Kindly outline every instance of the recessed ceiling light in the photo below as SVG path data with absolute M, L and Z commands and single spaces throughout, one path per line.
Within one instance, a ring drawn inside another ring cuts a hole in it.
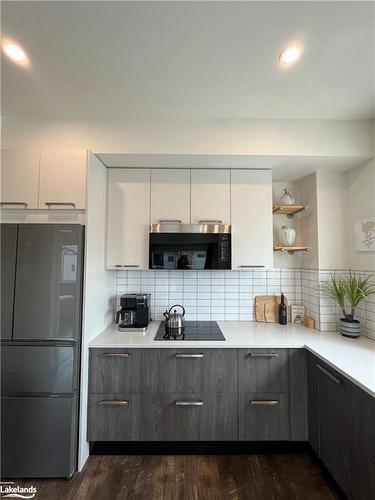
M 281 53 L 279 57 L 280 63 L 288 65 L 293 63 L 297 61 L 300 57 L 302 52 L 300 48 L 295 46 L 287 46 Z
M 7 40 L 3 42 L 2 43 L 2 47 L 3 51 L 7 56 L 9 58 L 14 62 L 20 65 L 24 66 L 28 65 L 28 58 L 26 53 L 21 46 L 20 46 L 14 42 Z

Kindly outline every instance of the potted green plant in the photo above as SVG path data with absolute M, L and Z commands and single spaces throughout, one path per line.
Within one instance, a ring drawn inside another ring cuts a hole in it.
M 375 293 L 375 286 L 371 281 L 373 274 L 366 277 L 356 276 L 350 272 L 348 276 L 341 276 L 337 277 L 336 274 L 331 274 L 331 279 L 322 285 L 322 291 L 325 296 L 335 301 L 341 308 L 343 316 L 340 320 L 339 330 L 341 334 L 348 337 L 357 338 L 360 336 L 360 321 L 355 318 L 356 310 L 358 306 L 362 301 L 367 299 L 371 295 Z M 345 312 L 348 303 L 350 308 L 350 313 Z
M 356 310 L 359 304 L 371 295 L 375 293 L 375 285 L 371 283 L 372 275 L 365 277 L 356 276 L 350 272 L 348 276 L 341 276 L 337 277 L 336 274 L 331 274 L 331 279 L 322 285 L 322 291 L 325 296 L 335 301 L 341 308 L 343 316 L 340 320 L 340 333 L 345 336 L 356 338 L 360 336 L 360 321 L 355 318 Z M 346 312 L 347 303 L 350 307 L 350 313 Z

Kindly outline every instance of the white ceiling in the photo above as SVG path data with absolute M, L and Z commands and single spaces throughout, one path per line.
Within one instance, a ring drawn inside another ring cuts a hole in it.
M 20 41 L 31 58 L 31 68 L 24 70 L 2 58 L 2 114 L 63 117 L 96 117 L 105 116 L 125 118 L 170 117 L 178 118 L 327 119 L 358 119 L 374 117 L 374 2 L 349 2 L 124 2 L 2 2 L 2 36 Z M 285 71 L 278 64 L 278 55 L 282 48 L 293 41 L 304 45 L 303 57 L 299 64 Z

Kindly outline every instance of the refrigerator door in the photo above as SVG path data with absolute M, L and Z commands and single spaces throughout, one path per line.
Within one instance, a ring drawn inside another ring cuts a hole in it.
M 14 294 L 15 279 L 16 259 L 18 229 L 18 224 L 1 224 L 1 250 L 0 248 L 1 263 L 1 339 L 12 339 L 13 312 Z
M 83 236 L 83 227 L 79 225 L 41 224 L 20 224 L 19 229 L 14 316 L 13 339 L 78 340 L 80 336 L 82 289 Z
M 70 396 L 44 397 L 2 397 L 1 402 L 1 478 L 56 477 L 69 477 L 75 471 L 77 450 L 76 441 L 76 412 L 77 399 L 75 394 Z
M 11 345 L 3 345 L 1 351 L 1 395 L 5 395 L 24 394 L 31 395 L 72 393 L 77 389 L 77 357 L 78 349 L 74 346 L 28 345 L 18 345 L 14 343 Z

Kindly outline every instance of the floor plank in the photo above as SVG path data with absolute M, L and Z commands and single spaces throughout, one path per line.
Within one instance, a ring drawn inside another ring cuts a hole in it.
M 338 498 L 333 489 L 309 455 L 302 454 L 246 455 L 211 455 L 117 456 L 90 456 L 83 472 L 74 474 L 72 480 L 28 480 L 16 481 L 20 486 L 35 485 L 38 491 L 35 499 L 41 500 L 209 500 L 333 500 Z

